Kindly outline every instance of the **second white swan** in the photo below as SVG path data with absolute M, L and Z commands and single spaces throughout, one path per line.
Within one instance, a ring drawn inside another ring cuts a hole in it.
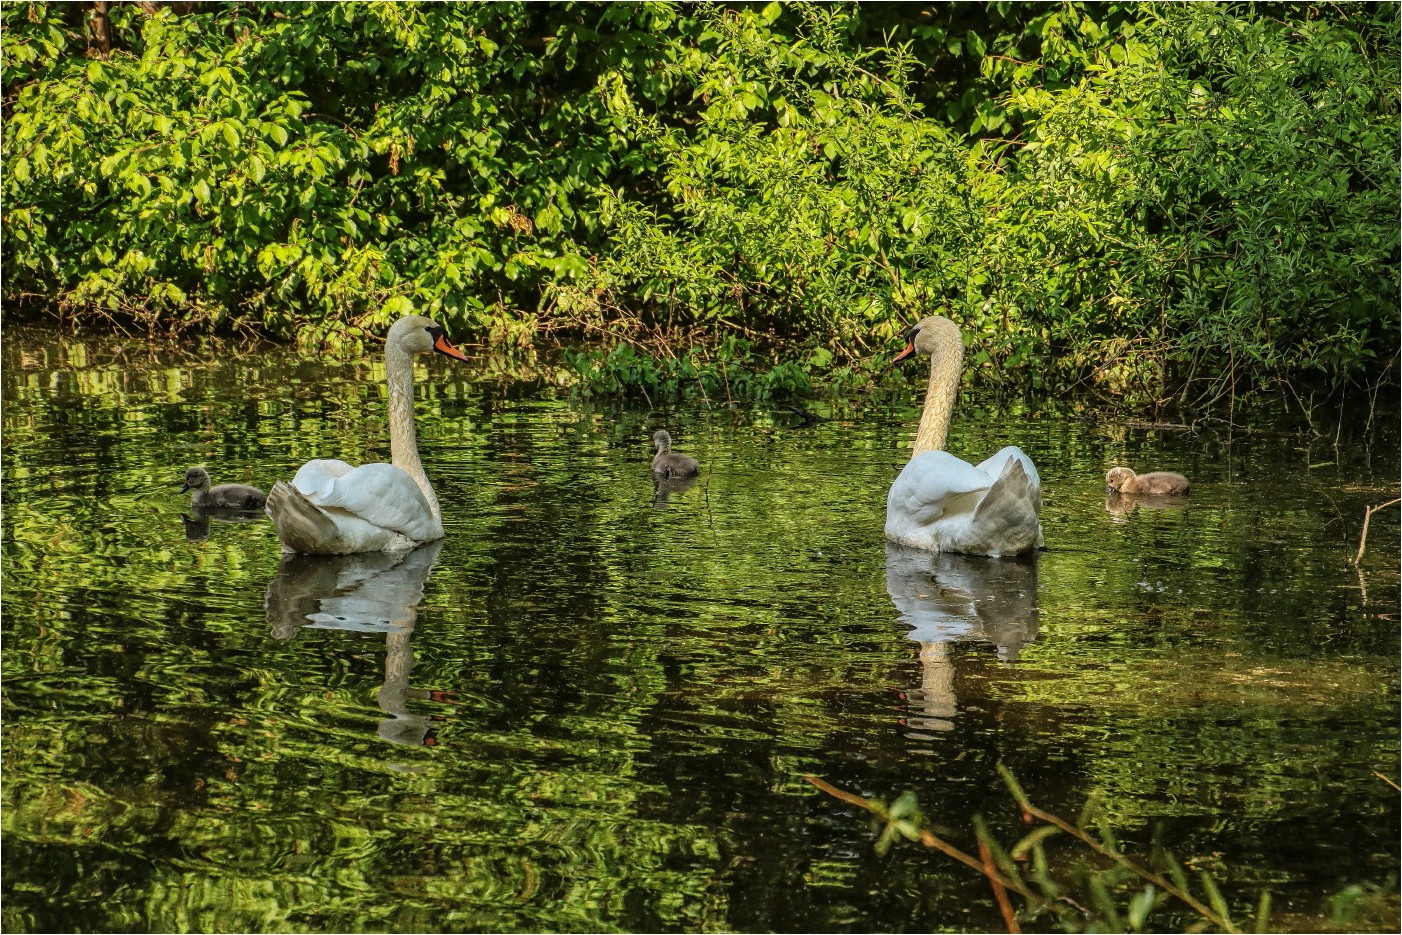
M 438 500 L 423 470 L 417 448 L 413 403 L 413 359 L 415 354 L 436 352 L 462 362 L 468 359 L 449 342 L 442 328 L 423 316 L 409 314 L 394 324 L 386 339 L 385 359 L 392 464 L 374 463 L 354 467 L 338 459 L 318 459 L 305 463 L 290 482 L 278 481 L 268 495 L 266 509 L 275 526 L 284 552 L 311 554 L 347 554 L 405 549 L 444 537 Z
M 1018 554 L 1042 547 L 1040 477 L 1031 459 L 1019 449 L 1009 445 L 975 467 L 943 450 L 958 388 L 963 352 L 962 340 L 957 325 L 942 316 L 927 316 L 907 332 L 907 346 L 892 362 L 902 361 L 917 352 L 931 355 L 930 377 L 923 411 L 911 459 L 894 482 L 888 495 L 885 538 L 898 544 L 928 551 L 1003 556 Z

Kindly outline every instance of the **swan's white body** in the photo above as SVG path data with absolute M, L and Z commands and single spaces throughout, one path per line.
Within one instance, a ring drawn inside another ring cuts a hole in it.
M 440 517 L 430 506 L 415 481 L 405 471 L 391 464 L 375 463 L 355 467 L 334 458 L 309 461 L 298 470 L 284 496 L 290 498 L 295 492 L 326 518 L 310 538 L 293 531 L 291 524 L 278 523 L 279 534 L 290 551 L 311 554 L 345 554 L 406 549 L 444 536 Z
M 355 467 L 336 459 L 317 459 L 302 465 L 290 483 L 278 481 L 268 495 L 267 510 L 276 527 L 284 551 L 308 554 L 342 554 L 402 550 L 444 537 L 437 498 L 423 470 L 418 454 L 413 421 L 412 355 L 435 350 L 460 360 L 465 360 L 431 320 L 413 314 L 400 320 L 390 331 L 386 344 L 386 377 L 388 385 L 392 464 L 374 463 Z
M 1042 547 L 1040 477 L 1031 459 L 1018 448 L 1009 445 L 975 467 L 942 450 L 958 385 L 963 345 L 956 325 L 941 316 L 925 318 L 910 333 L 911 344 L 898 360 L 918 350 L 931 355 L 931 376 L 913 456 L 892 485 L 888 497 L 885 537 L 890 541 L 920 550 L 998 556 L 1015 555 Z

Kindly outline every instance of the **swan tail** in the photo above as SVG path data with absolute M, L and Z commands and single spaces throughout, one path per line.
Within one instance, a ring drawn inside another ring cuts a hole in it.
M 284 481 L 277 481 L 268 495 L 265 510 L 272 520 L 285 551 L 308 554 L 326 553 L 326 544 L 339 538 L 339 530 L 334 520 L 292 485 Z
M 1009 458 L 999 476 L 982 497 L 974 511 L 971 525 L 983 531 L 989 539 L 1005 543 L 1007 548 L 1000 550 L 1001 554 L 1013 554 L 1044 546 L 1039 518 L 1042 502 L 1039 483 L 1030 475 L 1020 460 Z

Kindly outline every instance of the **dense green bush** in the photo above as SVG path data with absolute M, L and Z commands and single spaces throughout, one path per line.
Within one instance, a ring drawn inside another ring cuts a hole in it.
M 968 332 L 971 369 L 984 379 L 1049 389 L 1084 382 L 1112 393 L 1205 400 L 1249 382 L 1320 375 L 1336 383 L 1385 375 L 1398 346 L 1398 7 L 1034 4 L 857 6 L 806 4 L 112 4 L 102 36 L 67 4 L 4 5 L 4 295 L 8 308 L 150 328 L 247 328 L 321 338 L 351 325 L 377 327 L 411 307 L 440 316 L 455 328 L 521 344 L 560 334 L 629 345 L 661 381 L 695 382 L 668 361 L 720 361 L 723 341 L 744 338 L 746 360 L 785 362 L 808 381 L 818 349 L 838 366 L 870 356 L 926 309 L 945 308 Z M 608 352 L 571 359 L 626 391 Z
M 645 120 L 632 121 L 642 138 L 658 139 L 674 207 L 670 215 L 620 200 L 610 206 L 617 248 L 566 296 L 611 296 L 612 311 L 646 301 L 667 317 L 804 329 L 842 353 L 854 354 L 866 336 L 889 339 L 934 299 L 947 305 L 972 334 L 973 363 L 991 378 L 1056 387 L 1084 379 L 1112 391 L 1157 397 L 1175 388 L 1207 399 L 1242 379 L 1315 372 L 1335 378 L 1364 377 L 1397 346 L 1398 265 L 1396 127 L 1396 7 L 1375 22 L 1285 24 L 1197 3 L 1148 9 L 1133 28 L 1084 59 L 1080 80 L 1047 82 L 1043 65 L 986 59 L 989 75 L 1003 75 L 1010 89 L 995 105 L 1019 126 L 1018 139 L 965 139 L 926 119 L 908 93 L 906 49 L 896 47 L 839 55 L 843 10 L 804 8 L 803 44 L 788 47 L 753 13 L 714 18 L 715 51 L 685 76 L 707 103 L 695 128 L 659 131 Z M 1069 7 L 1038 24 L 1045 43 L 1064 58 L 1073 36 L 1101 36 L 1095 21 Z
M 161 329 L 175 322 L 219 325 L 243 320 L 278 333 L 348 321 L 378 324 L 412 305 L 445 316 L 460 326 L 485 326 L 496 311 L 533 299 L 539 282 L 566 279 L 587 265 L 581 252 L 597 229 L 594 212 L 582 210 L 601 181 L 633 175 L 631 142 L 610 130 L 610 117 L 589 79 L 572 80 L 580 47 L 593 39 L 589 67 L 626 71 L 646 57 L 626 50 L 657 43 L 670 13 L 604 9 L 584 28 L 570 9 L 514 4 L 207 4 L 185 15 L 114 5 L 112 27 L 121 44 L 109 54 L 88 59 L 77 53 L 82 36 L 64 31 L 60 4 L 20 3 L 5 7 L 7 297 L 31 296 L 81 315 L 104 314 Z M 652 78 L 629 74 L 643 94 Z M 623 25 L 605 42 L 598 36 L 615 22 Z

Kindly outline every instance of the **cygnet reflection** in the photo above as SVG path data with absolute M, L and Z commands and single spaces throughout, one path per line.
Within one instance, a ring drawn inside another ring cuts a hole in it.
M 185 536 L 188 541 L 204 541 L 210 536 L 210 521 L 234 524 L 243 524 L 257 522 L 267 518 L 261 510 L 247 510 L 230 508 L 192 505 L 189 513 L 182 513 L 181 518 Z
M 955 641 L 980 640 L 995 644 L 1000 661 L 1015 663 L 1025 645 L 1035 640 L 1040 626 L 1037 599 L 1037 560 L 1035 554 L 1017 559 L 913 551 L 888 543 L 886 547 L 887 592 L 909 631 L 908 638 L 920 644 L 921 686 L 906 693 L 911 715 L 905 721 L 910 737 L 930 740 L 932 733 L 953 730 L 958 708 L 954 685 L 955 670 L 948 646 Z
M 380 738 L 401 745 L 436 745 L 430 729 L 435 717 L 413 713 L 408 706 L 409 700 L 446 700 L 445 693 L 409 687 L 413 660 L 411 640 L 424 585 L 442 547 L 441 539 L 410 551 L 331 556 L 284 554 L 277 577 L 269 585 L 264 605 L 273 638 L 289 640 L 303 627 L 386 634 L 385 678 L 377 694 L 377 704 L 388 716 L 378 724 Z
M 695 485 L 699 479 L 699 475 L 663 477 L 654 473 L 654 498 L 653 505 L 657 508 L 667 508 L 670 495 L 683 493 Z
M 1190 498 L 1186 496 L 1144 494 L 1140 495 L 1120 493 L 1112 491 L 1106 494 L 1105 509 L 1110 515 L 1113 522 L 1123 523 L 1134 510 L 1141 508 L 1151 510 L 1173 510 L 1186 508 L 1190 502 Z

